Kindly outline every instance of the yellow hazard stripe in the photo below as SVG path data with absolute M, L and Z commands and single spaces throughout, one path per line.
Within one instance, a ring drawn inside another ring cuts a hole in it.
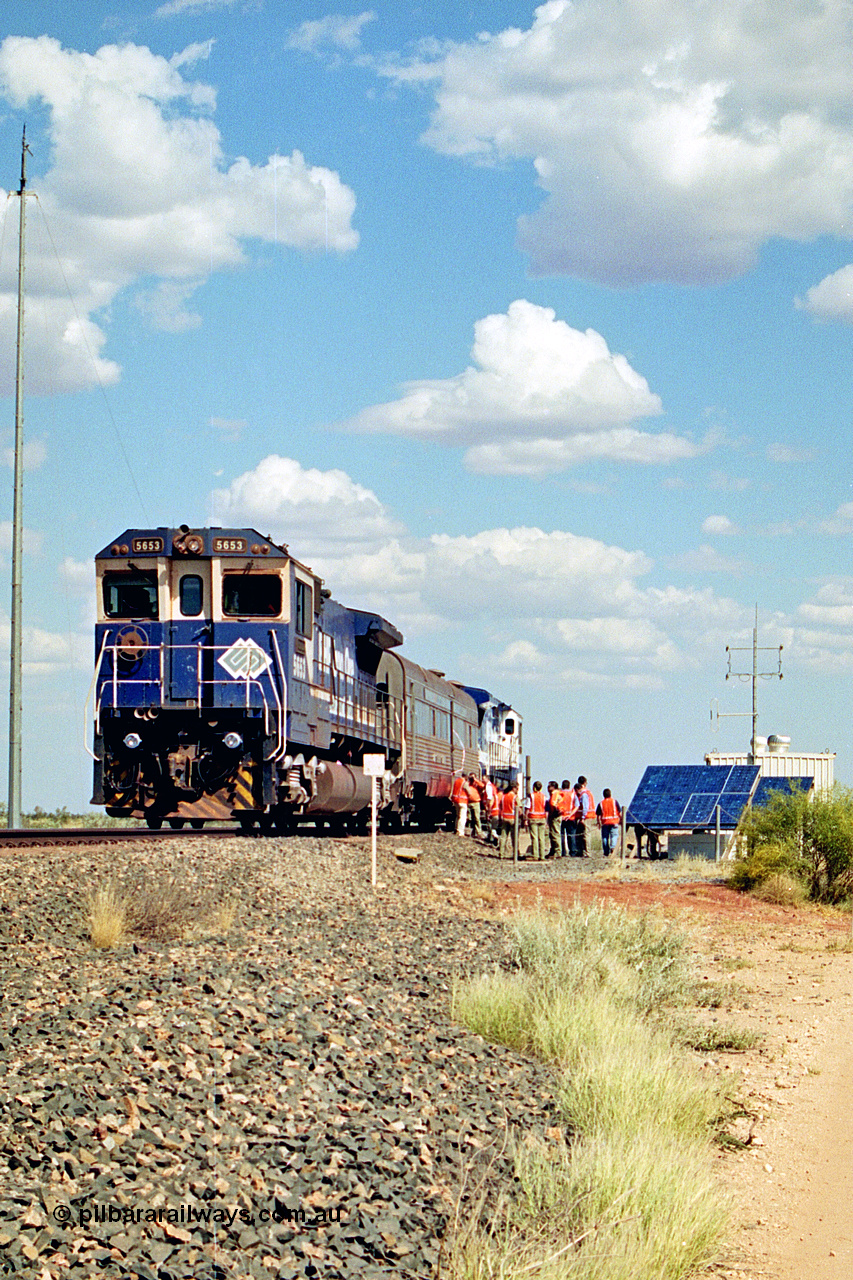
M 234 780 L 234 790 L 233 805 L 234 809 L 252 809 L 257 807 L 253 795 L 253 772 L 251 766 L 241 766 Z

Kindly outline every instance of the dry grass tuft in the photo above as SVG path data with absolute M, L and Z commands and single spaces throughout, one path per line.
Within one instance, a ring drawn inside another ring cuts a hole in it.
M 718 879 L 722 877 L 724 872 L 720 864 L 711 859 L 697 856 L 693 857 L 686 853 L 681 853 L 668 864 L 678 879 Z
M 498 893 L 495 887 L 489 884 L 473 883 L 466 887 L 466 896 L 471 900 L 492 906 L 496 905 L 498 901 Z
M 752 890 L 753 896 L 764 902 L 780 905 L 791 906 L 798 906 L 804 904 L 808 897 L 808 891 L 806 886 L 803 882 L 784 872 L 774 872 L 769 875 Z
M 125 938 L 127 927 L 127 902 L 121 888 L 112 881 L 88 894 L 85 902 L 87 915 L 86 919 L 88 934 L 93 946 L 100 949 L 109 949 L 118 945 Z
M 89 938 L 95 947 L 105 949 L 117 946 L 128 937 L 160 941 L 190 937 L 225 936 L 232 929 L 237 916 L 238 900 L 233 896 L 223 896 L 221 886 L 188 887 L 161 871 L 113 879 L 88 894 L 84 900 L 86 926 Z
M 608 862 L 601 868 L 594 872 L 592 878 L 594 881 L 617 882 L 621 881 L 623 877 L 622 869 L 618 860 L 612 862 Z
M 234 898 L 226 898 L 215 904 L 209 912 L 204 923 L 204 932 L 222 936 L 226 936 L 232 929 L 236 919 L 238 903 Z

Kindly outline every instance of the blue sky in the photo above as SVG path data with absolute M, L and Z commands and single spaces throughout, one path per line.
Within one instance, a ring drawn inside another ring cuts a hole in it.
M 241 0 L 65 5 L 10 0 L 0 51 L 0 176 L 15 191 L 24 121 L 31 147 L 28 228 L 24 805 L 85 807 L 89 783 L 82 710 L 92 666 L 92 555 L 128 525 L 247 523 L 289 544 L 347 604 L 380 609 L 403 630 L 411 657 L 504 696 L 521 710 L 537 777 L 579 775 L 629 800 L 646 763 L 698 762 L 707 748 L 746 749 L 749 721 L 728 719 L 713 733 L 708 709 L 749 711 L 749 686 L 725 681 L 725 645 L 749 645 L 756 603 L 763 645 L 784 644 L 784 678 L 759 688 L 760 733 L 789 733 L 800 751 L 837 750 L 837 778 L 851 784 L 853 605 L 851 464 L 853 273 L 852 3 L 719 3 L 711 7 L 661 0 L 390 4 L 366 10 Z M 17 201 L 7 199 L 0 251 L 0 379 L 7 450 L 12 439 Z M 0 642 L 9 616 L 0 601 Z

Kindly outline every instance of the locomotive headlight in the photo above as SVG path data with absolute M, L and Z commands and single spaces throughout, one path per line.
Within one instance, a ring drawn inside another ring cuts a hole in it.
M 241 735 L 232 731 L 223 736 L 223 742 L 226 747 L 231 750 L 236 750 L 243 746 L 243 740 Z
M 125 746 L 129 749 L 134 750 L 138 748 L 141 744 L 142 739 L 137 733 L 131 732 L 126 735 L 123 740 Z

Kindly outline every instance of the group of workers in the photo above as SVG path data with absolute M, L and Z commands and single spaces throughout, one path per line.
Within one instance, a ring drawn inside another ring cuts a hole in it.
M 540 781 L 535 781 L 520 810 L 518 782 L 502 784 L 472 774 L 455 778 L 451 798 L 456 811 L 456 835 L 464 836 L 470 819 L 472 837 L 498 846 L 498 857 L 517 855 L 516 840 L 520 828 L 528 831 L 530 838 L 529 857 L 534 860 L 564 857 L 588 857 L 587 824 L 595 822 L 600 830 L 603 855 L 607 858 L 617 847 L 622 813 L 621 807 L 606 787 L 601 802 L 596 806 L 585 776 L 580 776 L 575 784 L 565 779 L 560 785 L 555 780 L 547 783 L 547 797 Z

